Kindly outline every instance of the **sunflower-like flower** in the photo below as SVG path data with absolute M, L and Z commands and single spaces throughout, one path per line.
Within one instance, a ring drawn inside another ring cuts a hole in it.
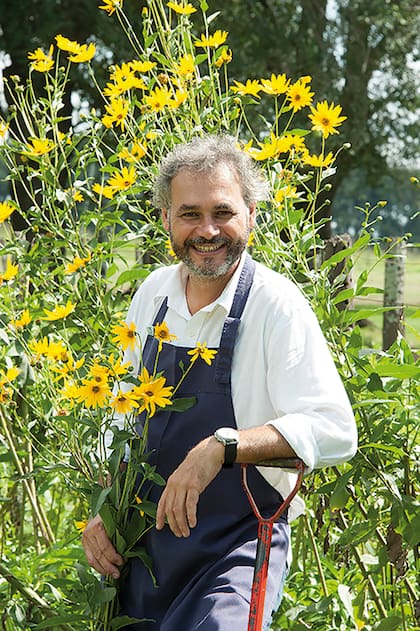
M 188 351 L 188 354 L 191 355 L 191 363 L 193 363 L 200 357 L 210 366 L 214 358 L 218 351 L 214 349 L 208 349 L 206 343 L 197 343 L 196 347 Z

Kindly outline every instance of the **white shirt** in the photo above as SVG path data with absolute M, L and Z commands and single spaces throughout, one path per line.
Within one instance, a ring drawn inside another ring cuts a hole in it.
M 297 286 L 285 277 L 257 263 L 253 283 L 242 317 L 236 340 L 231 375 L 233 406 L 238 428 L 243 429 L 269 423 L 279 431 L 306 465 L 306 471 L 339 463 L 349 459 L 354 455 L 357 445 L 357 430 L 350 404 L 315 315 Z M 196 347 L 197 342 L 206 343 L 208 347 L 218 347 L 224 321 L 230 310 L 245 256 L 219 298 L 193 315 L 189 312 L 185 292 L 187 270 L 183 264 L 160 268 L 152 272 L 135 293 L 127 315 L 127 323 L 134 323 L 143 343 L 164 297 L 168 296 L 168 307 L 165 318 L 169 331 L 178 337 L 171 343 L 182 346 Z M 296 475 L 276 468 L 260 468 L 261 473 L 285 498 L 294 485 Z M 289 510 L 289 522 L 302 512 L 304 504 L 300 497 L 295 497 Z M 125 360 L 131 361 L 136 375 L 140 359 L 138 350 L 126 353 Z

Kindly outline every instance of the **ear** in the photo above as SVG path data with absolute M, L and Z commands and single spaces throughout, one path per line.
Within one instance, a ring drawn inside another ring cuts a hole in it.
M 255 227 L 256 219 L 256 203 L 254 203 L 249 206 L 249 226 L 251 230 Z
M 169 215 L 168 210 L 167 208 L 163 208 L 161 214 L 162 222 L 164 227 L 167 232 L 169 232 Z

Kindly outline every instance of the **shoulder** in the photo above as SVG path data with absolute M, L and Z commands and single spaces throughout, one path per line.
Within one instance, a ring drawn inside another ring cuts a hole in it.
M 312 311 L 309 303 L 298 285 L 284 275 L 268 268 L 257 261 L 251 295 L 251 301 L 255 301 L 260 307 L 264 306 L 266 310 L 282 313 L 285 317 L 290 316 L 297 311 Z
M 173 265 L 169 266 L 163 266 L 155 269 L 145 278 L 136 290 L 131 301 L 128 313 L 128 317 L 137 320 L 141 318 L 149 318 L 153 314 L 161 296 L 165 296 L 174 285 L 175 280 L 179 274 L 179 265 Z

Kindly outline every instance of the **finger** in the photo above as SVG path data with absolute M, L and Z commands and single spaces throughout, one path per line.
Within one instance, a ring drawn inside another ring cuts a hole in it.
M 182 492 L 177 495 L 175 499 L 171 513 L 170 525 L 172 530 L 176 536 L 188 537 L 190 535 L 190 531 L 189 526 L 187 522 L 186 505 L 186 493 Z
M 166 512 L 166 490 L 164 490 L 162 494 L 158 503 L 156 515 L 156 529 L 161 530 L 165 526 Z
M 99 516 L 95 516 L 89 523 L 82 536 L 82 542 L 88 562 L 91 566 L 102 574 L 110 574 L 118 577 L 119 573 L 118 566 L 123 565 L 124 561 L 115 549 L 110 540 L 103 525 L 103 523 Z
M 190 528 L 194 528 L 197 523 L 197 507 L 199 499 L 199 492 L 195 489 L 190 489 L 187 495 L 186 504 L 187 521 Z

